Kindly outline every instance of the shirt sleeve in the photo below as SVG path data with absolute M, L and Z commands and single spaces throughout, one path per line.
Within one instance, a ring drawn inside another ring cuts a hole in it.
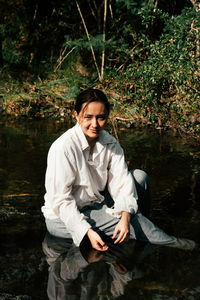
M 111 158 L 109 166 L 108 175 L 108 190 L 110 194 L 114 201 L 114 207 L 108 209 L 108 213 L 120 217 L 122 211 L 126 211 L 130 213 L 136 213 L 138 208 L 137 201 L 138 197 L 137 192 L 135 185 L 134 180 L 131 174 L 128 170 L 127 164 L 126 164 L 123 150 L 118 142 L 112 146 L 111 153 Z
M 61 146 L 52 145 L 49 151 L 48 156 L 47 168 L 45 182 L 46 192 L 48 200 L 52 208 L 55 213 L 64 223 L 66 227 L 67 232 L 71 234 L 73 240 L 76 246 L 78 246 L 86 233 L 91 226 L 89 224 L 86 220 L 85 216 L 81 214 L 77 207 L 76 202 L 72 194 L 72 189 L 76 174 L 76 165 L 74 160 L 73 155 L 69 155 Z

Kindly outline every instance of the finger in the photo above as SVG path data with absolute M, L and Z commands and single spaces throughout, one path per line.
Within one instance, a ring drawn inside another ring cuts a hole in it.
M 129 240 L 129 236 L 130 237 L 129 233 L 124 233 L 122 237 L 119 241 L 116 241 L 120 244 L 126 242 L 130 241 Z
M 113 233 L 112 239 L 115 239 L 119 231 L 118 229 L 115 229 Z
M 105 251 L 109 248 L 108 247 L 105 243 L 101 238 L 100 235 L 97 240 L 97 247 L 98 247 L 100 251 Z
M 94 240 L 92 243 L 93 250 L 94 249 L 100 251 L 102 251 L 102 247 L 100 243 L 99 244 L 98 240 Z
M 99 251 L 107 251 L 108 250 L 108 246 L 106 245 L 100 248 L 102 249 Z
M 102 247 L 101 245 L 97 243 L 98 244 L 94 245 L 94 249 L 95 249 L 102 252 L 103 251 L 105 251 L 109 248 L 105 246 Z
M 129 237 L 129 233 L 121 233 L 118 238 L 114 243 L 117 244 L 118 243 L 122 243 L 127 240 L 128 242 Z
M 95 249 L 97 249 L 99 251 L 104 251 L 108 250 L 108 246 L 107 245 L 103 245 L 103 247 L 101 244 L 97 243 Z
M 114 244 L 121 243 L 121 241 L 123 238 L 124 234 L 122 233 L 120 233 L 118 237 L 114 242 Z

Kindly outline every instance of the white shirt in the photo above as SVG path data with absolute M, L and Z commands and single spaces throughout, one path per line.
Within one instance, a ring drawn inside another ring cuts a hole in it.
M 67 230 L 71 235 L 76 246 L 78 246 L 86 233 L 91 226 L 87 221 L 84 215 L 80 213 L 80 209 L 85 206 L 95 202 L 102 202 L 104 199 L 100 192 L 104 190 L 107 182 L 109 192 L 114 201 L 114 207 L 106 209 L 108 213 L 119 217 L 122 211 L 126 211 L 132 213 L 137 211 L 137 194 L 132 175 L 128 171 L 127 166 L 125 162 L 123 150 L 114 137 L 104 130 L 101 132 L 93 150 L 93 154 L 90 156 L 90 147 L 80 125 L 76 124 L 74 127 L 68 130 L 57 139 L 51 146 L 48 154 L 47 167 L 45 181 L 46 192 L 45 197 L 45 205 L 41 208 L 45 218 L 50 219 L 60 218 L 64 223 Z

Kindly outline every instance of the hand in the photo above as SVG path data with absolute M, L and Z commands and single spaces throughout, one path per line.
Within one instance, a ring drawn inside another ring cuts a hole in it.
M 99 234 L 92 229 L 90 228 L 87 233 L 87 235 L 90 241 L 93 248 L 99 251 L 104 251 L 108 250 L 108 246 L 105 243 L 101 238 Z
M 118 238 L 114 241 L 114 244 L 125 242 L 127 242 L 129 239 L 129 235 L 130 235 L 129 231 L 130 217 L 130 213 L 123 211 L 122 214 L 121 218 L 119 222 L 115 228 L 112 238 L 113 239 L 115 239 L 118 233 L 120 233 L 119 234 Z

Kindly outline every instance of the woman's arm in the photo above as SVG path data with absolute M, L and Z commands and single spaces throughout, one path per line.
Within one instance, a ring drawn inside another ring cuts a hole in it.
M 111 196 L 114 201 L 114 206 L 110 213 L 119 217 L 123 211 L 131 213 L 136 213 L 138 208 L 137 201 L 138 197 L 137 192 L 135 185 L 134 180 L 131 174 L 128 170 L 127 164 L 126 164 L 123 150 L 120 145 L 116 142 L 111 149 L 111 156 L 108 171 L 108 190 Z
M 76 175 L 76 164 L 75 160 L 72 155 L 66 152 L 63 145 L 57 144 L 53 144 L 48 154 L 48 161 L 45 182 L 46 192 L 45 199 L 45 203 L 52 208 L 54 212 L 64 223 L 66 227 L 66 231 L 70 233 L 76 246 L 79 246 L 80 242 L 91 226 L 86 220 L 84 215 L 80 213 L 79 209 L 77 207 L 75 198 L 73 196 L 72 191 L 73 185 L 75 181 Z

